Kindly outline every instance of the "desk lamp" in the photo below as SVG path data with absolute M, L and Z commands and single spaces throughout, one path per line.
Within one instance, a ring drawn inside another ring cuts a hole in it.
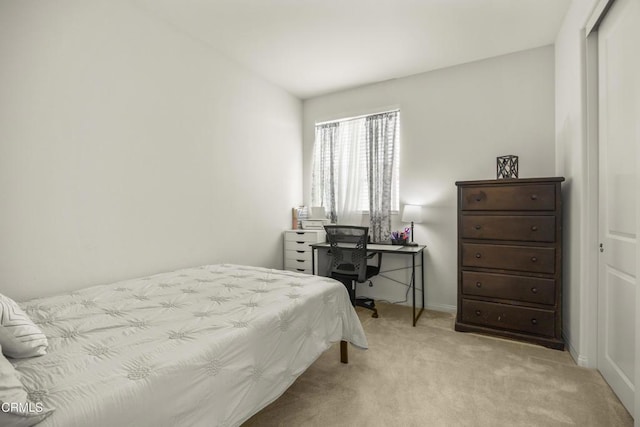
M 417 243 L 414 242 L 414 223 L 422 223 L 422 205 L 414 205 L 408 204 L 404 206 L 402 218 L 402 222 L 411 222 L 411 243 L 405 243 L 405 245 L 412 246 L 417 246 Z

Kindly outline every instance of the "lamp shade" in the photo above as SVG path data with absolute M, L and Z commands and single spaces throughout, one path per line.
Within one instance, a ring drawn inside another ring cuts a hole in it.
M 408 204 L 404 206 L 402 218 L 402 222 L 408 222 L 421 223 L 423 219 L 422 216 L 422 205 L 414 205 Z

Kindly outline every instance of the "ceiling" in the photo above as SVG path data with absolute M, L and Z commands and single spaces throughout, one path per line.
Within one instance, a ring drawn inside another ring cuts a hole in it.
M 401 77 L 518 51 L 552 44 L 571 0 L 133 0 L 143 9 L 245 66 L 298 97 L 304 99 L 357 86 Z

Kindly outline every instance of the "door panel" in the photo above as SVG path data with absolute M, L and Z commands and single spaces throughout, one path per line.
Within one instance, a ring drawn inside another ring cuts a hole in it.
M 637 260 L 638 168 L 637 149 L 639 142 L 638 118 L 640 111 L 636 89 L 639 84 L 640 69 L 636 45 L 640 37 L 640 0 L 617 0 L 605 17 L 598 31 L 599 83 L 599 200 L 599 231 L 602 248 L 599 263 L 598 307 L 598 368 L 629 412 L 634 415 L 636 352 L 636 336 Z
M 612 364 L 619 370 L 618 374 L 629 387 L 633 387 L 635 355 L 634 345 L 635 341 L 626 338 L 635 336 L 635 326 L 627 316 L 635 311 L 635 278 L 621 274 L 615 270 L 608 270 L 606 281 L 607 300 L 611 307 L 615 307 L 615 310 L 609 310 L 605 324 L 607 329 L 606 334 L 607 340 L 605 353 L 608 359 L 608 363 Z

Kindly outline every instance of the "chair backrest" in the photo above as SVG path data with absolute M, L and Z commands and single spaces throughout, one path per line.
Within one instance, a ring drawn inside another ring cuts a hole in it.
M 327 239 L 329 243 L 332 256 L 331 267 L 331 273 L 345 276 L 354 276 L 353 279 L 363 283 L 366 279 L 367 265 L 367 253 L 368 227 L 356 226 L 326 225 L 325 228 Z

